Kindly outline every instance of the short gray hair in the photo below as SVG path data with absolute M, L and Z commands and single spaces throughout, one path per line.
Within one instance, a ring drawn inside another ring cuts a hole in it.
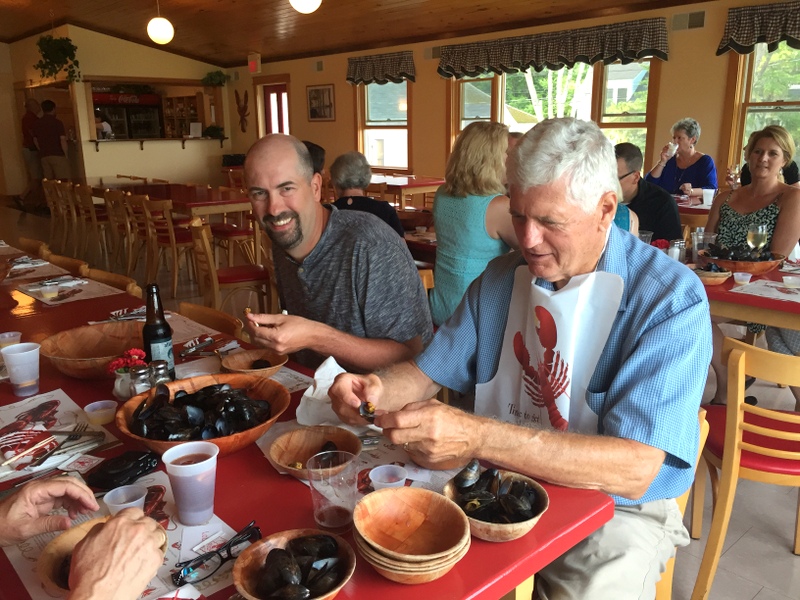
M 612 192 L 621 197 L 617 173 L 617 164 L 613 146 L 594 122 L 577 120 L 573 118 L 556 118 L 540 122 L 527 132 L 510 155 L 507 165 L 507 177 L 509 185 L 523 192 L 531 187 L 548 185 L 566 176 L 568 202 L 581 208 L 588 213 L 594 209 L 601 195 L 607 192 Z
M 676 122 L 672 127 L 672 131 L 673 135 L 676 131 L 680 130 L 684 131 L 689 138 L 695 138 L 695 142 L 698 142 L 701 132 L 701 128 L 699 124 L 695 119 L 687 117 Z
M 330 168 L 331 181 L 333 186 L 341 190 L 350 189 L 356 189 L 365 190 L 370 185 L 372 173 L 370 166 L 365 156 L 361 152 L 351 151 L 337 157 Z

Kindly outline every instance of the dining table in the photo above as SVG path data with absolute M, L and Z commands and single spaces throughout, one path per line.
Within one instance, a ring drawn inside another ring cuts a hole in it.
M 150 199 L 163 200 L 168 199 L 172 200 L 173 211 L 188 216 L 192 218 L 231 213 L 251 212 L 251 204 L 247 196 L 238 189 L 221 189 L 203 185 L 143 183 L 119 183 L 102 186 L 94 186 L 92 189 L 94 198 L 102 198 L 106 189 L 118 189 L 135 194 L 148 195 Z
M 398 210 L 406 210 L 406 196 L 417 196 L 435 192 L 439 187 L 445 183 L 445 179 L 440 177 L 418 176 L 393 176 L 373 174 L 371 180 L 371 184 L 376 185 L 380 185 L 385 184 L 385 189 L 387 193 L 394 195 L 398 197 Z
M 550 506 L 530 533 L 515 541 L 496 543 L 474 539 L 466 556 L 446 575 L 435 581 L 416 586 L 408 586 L 386 580 L 358 557 L 354 575 L 337 596 L 343 600 L 368 598 L 403 599 L 414 593 L 437 599 L 496 599 L 504 596 L 530 599 L 531 580 L 535 573 L 610 520 L 615 512 L 610 496 L 594 490 L 572 489 L 541 481 L 549 496 Z M 276 471 L 255 443 L 239 451 L 219 458 L 215 498 L 215 514 L 237 531 L 254 519 L 264 535 L 291 529 L 315 527 L 309 490 L 302 482 Z M 14 330 L 22 332 L 22 341 L 39 342 L 63 330 L 85 325 L 90 320 L 107 319 L 112 311 L 142 307 L 142 300 L 124 293 L 81 301 L 81 311 L 67 306 L 48 306 L 9 287 L 0 293 L 10 294 L 18 305 L 0 316 L 0 331 Z M 80 407 L 111 397 L 113 380 L 88 380 L 72 378 L 62 374 L 43 357 L 40 364 L 40 393 L 61 389 Z M 0 552 L 0 568 L 4 574 L 0 600 L 23 600 L 31 597 L 4 553 Z M 136 441 L 123 435 L 113 422 L 105 427 L 123 442 L 123 446 L 97 454 L 106 459 L 126 450 L 143 449 Z M 292 393 L 290 406 L 278 421 L 293 420 L 303 391 Z M 0 407 L 17 402 L 7 381 L 0 384 Z M 213 600 L 227 600 L 234 591 L 232 585 L 209 596 Z M 285 367 L 306 375 L 313 375 L 310 371 L 290 361 Z M 352 534 L 348 533 L 344 538 L 353 546 Z

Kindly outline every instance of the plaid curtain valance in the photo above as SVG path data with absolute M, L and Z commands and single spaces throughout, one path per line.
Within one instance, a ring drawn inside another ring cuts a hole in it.
M 539 72 L 545 69 L 557 70 L 565 66 L 571 68 L 578 62 L 593 64 L 601 61 L 607 64 L 617 61 L 627 64 L 646 57 L 655 57 L 668 60 L 668 44 L 665 18 L 654 18 L 581 29 L 522 36 L 473 43 L 442 46 L 438 73 L 444 77 L 473 77 L 488 73 L 514 73 L 532 68 Z
M 390 82 L 395 83 L 400 83 L 404 80 L 415 81 L 415 68 L 412 50 L 399 52 L 351 58 L 348 59 L 347 81 L 353 84 L 363 83 L 368 84 L 372 83 L 385 84 Z
M 716 54 L 720 55 L 731 50 L 741 54 L 753 53 L 756 43 L 766 43 L 770 52 L 776 50 L 780 41 L 786 41 L 789 46 L 796 49 L 800 49 L 800 1 L 729 9 L 724 33 Z

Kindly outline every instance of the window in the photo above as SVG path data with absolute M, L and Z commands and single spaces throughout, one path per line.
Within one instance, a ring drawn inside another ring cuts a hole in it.
M 647 132 L 655 120 L 655 109 L 648 93 L 652 71 L 658 62 L 644 61 L 624 65 L 617 63 L 605 66 L 599 64 L 594 66 L 578 63 L 571 69 L 518 72 L 518 73 L 472 79 L 452 80 L 454 101 L 453 108 L 457 115 L 453 128 L 453 140 L 471 121 L 494 120 L 505 123 L 511 131 L 525 132 L 542 120 L 555 117 L 570 117 L 597 122 L 614 144 L 625 141 L 636 144 L 647 154 Z
M 385 169 L 410 170 L 409 159 L 409 120 L 410 88 L 406 80 L 401 83 L 395 83 L 358 85 L 356 89 L 357 104 L 359 115 L 359 149 L 365 155 L 372 166 Z
M 741 105 L 738 112 L 736 141 L 737 145 L 732 149 L 734 158 L 730 162 L 737 163 L 750 133 L 772 124 L 780 125 L 786 128 L 796 141 L 800 141 L 800 50 L 795 50 L 782 41 L 774 52 L 768 52 L 765 44 L 757 44 L 754 52 L 740 57 L 743 67 L 740 71 Z

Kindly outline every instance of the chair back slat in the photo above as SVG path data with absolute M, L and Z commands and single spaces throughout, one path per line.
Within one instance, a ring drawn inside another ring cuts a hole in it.
M 219 285 L 211 242 L 211 234 L 209 224 L 204 224 L 198 219 L 194 219 L 191 224 L 192 237 L 194 248 L 194 252 L 198 276 L 201 288 L 206 298 L 206 304 L 214 305 L 214 299 L 219 297 L 220 290 Z M 208 302 L 209 298 L 213 301 Z

